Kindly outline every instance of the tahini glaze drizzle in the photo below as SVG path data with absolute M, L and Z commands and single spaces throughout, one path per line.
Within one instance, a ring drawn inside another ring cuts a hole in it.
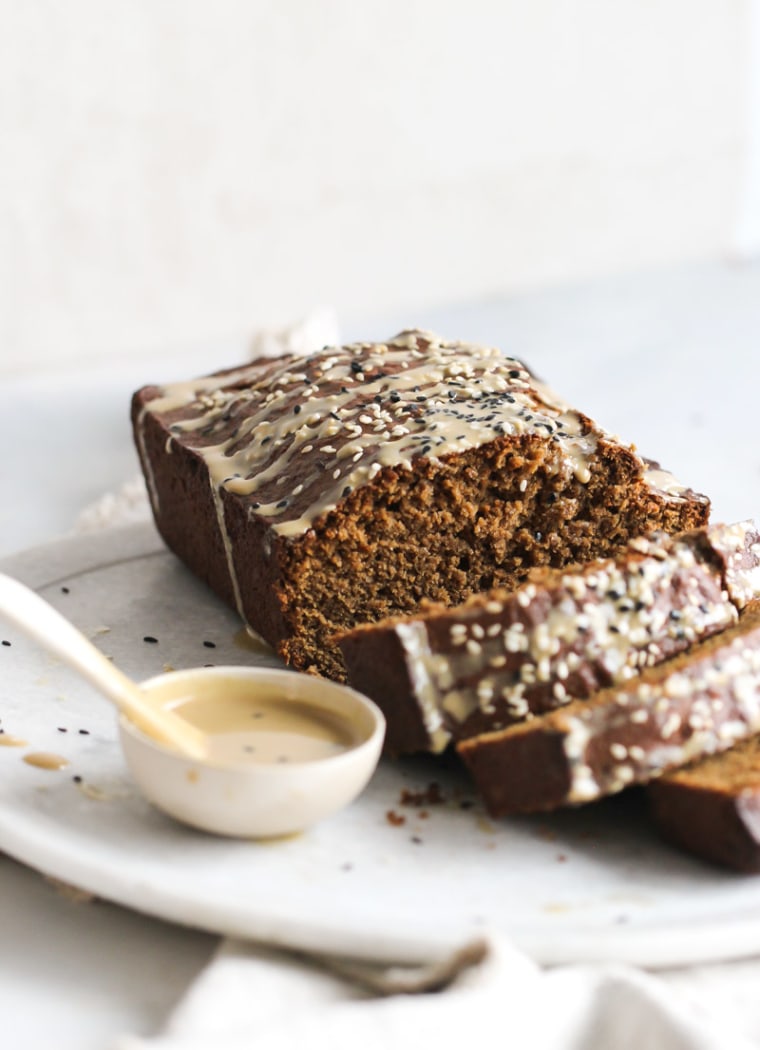
M 435 460 L 476 447 L 504 435 L 539 434 L 557 447 L 557 469 L 585 484 L 590 478 L 589 462 L 600 437 L 609 437 L 533 377 L 523 363 L 495 349 L 442 340 L 431 333 L 410 330 L 383 344 L 360 343 L 324 350 L 310 356 L 260 360 L 225 374 L 166 386 L 144 406 L 136 427 L 153 508 L 158 510 L 158 496 L 145 445 L 145 416 L 158 415 L 176 439 L 205 460 L 238 609 L 242 610 L 222 500 L 223 491 L 252 497 L 248 513 L 265 519 L 275 535 L 297 537 L 385 467 L 408 466 L 419 457 Z M 669 473 L 642 463 L 642 476 L 665 498 L 680 499 L 685 491 Z

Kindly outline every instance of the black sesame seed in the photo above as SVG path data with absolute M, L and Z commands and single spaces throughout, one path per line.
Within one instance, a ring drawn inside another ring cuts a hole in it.
M 2 640 L 2 645 L 6 647 L 10 647 L 11 646 L 11 642 L 8 640 Z
M 342 494 L 342 498 L 346 497 L 350 494 L 351 490 L 351 486 L 347 486 L 343 489 Z
M 63 733 L 67 733 L 67 731 L 68 731 L 66 727 L 57 727 L 58 732 Z
M 418 836 L 412 836 L 410 841 L 415 844 L 422 844 L 423 842 L 422 838 Z
M 543 538 L 543 533 L 539 530 L 535 530 L 534 533 L 534 538 L 537 542 L 541 542 Z
M 155 637 L 151 636 L 144 636 L 143 641 L 149 644 L 157 644 L 159 640 Z
M 79 729 L 78 731 L 80 735 L 90 735 L 90 731 L 86 729 Z
M 251 504 L 252 509 L 256 510 L 257 509 L 261 508 L 261 503 L 259 502 L 255 502 Z
M 622 592 L 618 591 L 614 589 L 610 589 L 607 593 L 607 597 L 608 597 L 614 601 L 620 600 L 623 596 Z
M 551 492 L 546 495 L 546 502 L 551 504 L 557 501 L 558 497 L 556 493 Z
M 287 507 L 289 502 L 287 498 L 278 502 L 276 506 L 277 509 L 283 509 Z
M 510 378 L 519 378 L 521 374 L 520 370 L 516 369 L 511 369 L 508 374 Z
M 336 412 L 332 411 L 329 414 L 330 417 L 337 421 L 340 421 L 340 418 Z
M 350 366 L 352 373 L 357 374 L 363 373 L 364 367 L 362 363 L 357 361 L 352 361 Z
M 393 403 L 397 403 L 401 401 L 401 396 L 396 390 L 390 393 L 390 398 Z
M 61 589 L 61 593 L 65 594 L 69 594 L 70 593 L 70 589 L 66 586 L 62 586 Z
M 681 617 L 681 611 L 674 609 L 669 612 L 670 619 L 675 620 L 679 620 Z
M 212 649 L 216 648 L 216 644 L 212 641 L 208 640 L 204 640 L 203 642 L 203 646 L 207 648 Z
M 271 436 L 267 436 L 263 438 L 261 442 L 262 446 L 266 444 L 272 440 Z
M 79 775 L 73 775 L 72 779 L 74 783 L 78 784 L 82 782 L 82 777 Z
M 302 407 L 300 404 L 295 404 L 293 408 L 293 410 L 294 414 L 300 414 Z
M 620 628 L 613 624 L 612 623 L 609 627 L 609 631 L 616 634 L 620 633 Z

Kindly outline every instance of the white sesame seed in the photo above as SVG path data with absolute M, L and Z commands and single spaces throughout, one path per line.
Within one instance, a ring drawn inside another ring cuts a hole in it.
M 681 727 L 681 719 L 677 714 L 672 713 L 665 722 L 660 732 L 662 739 L 667 740 Z

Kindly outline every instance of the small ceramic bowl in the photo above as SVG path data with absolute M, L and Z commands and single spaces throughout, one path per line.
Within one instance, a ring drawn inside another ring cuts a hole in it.
M 366 786 L 379 760 L 385 729 L 384 717 L 374 703 L 353 690 L 321 678 L 288 671 L 259 668 L 215 667 L 165 673 L 141 684 L 153 702 L 169 706 L 192 695 L 199 683 L 206 692 L 232 679 L 255 692 L 265 691 L 284 705 L 296 701 L 323 710 L 343 723 L 353 743 L 345 750 L 329 757 L 269 765 L 252 761 L 224 764 L 186 757 L 147 736 L 122 714 L 119 720 L 120 740 L 129 770 L 146 798 L 161 810 L 185 824 L 220 835 L 252 838 L 285 836 L 305 829 L 351 803 Z

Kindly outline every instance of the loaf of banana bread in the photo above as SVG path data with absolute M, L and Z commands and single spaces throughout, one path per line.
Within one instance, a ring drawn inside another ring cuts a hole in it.
M 524 364 L 493 349 L 443 340 L 427 332 L 407 331 L 386 342 L 329 347 L 310 356 L 267 359 L 196 380 L 140 389 L 133 399 L 133 428 L 157 526 L 167 545 L 294 666 L 341 679 L 346 672 L 334 636 L 361 623 L 415 611 L 425 599 L 451 606 L 492 587 L 513 588 L 534 566 L 561 566 L 615 553 L 633 536 L 659 529 L 674 533 L 705 524 L 710 503 L 553 394 Z

